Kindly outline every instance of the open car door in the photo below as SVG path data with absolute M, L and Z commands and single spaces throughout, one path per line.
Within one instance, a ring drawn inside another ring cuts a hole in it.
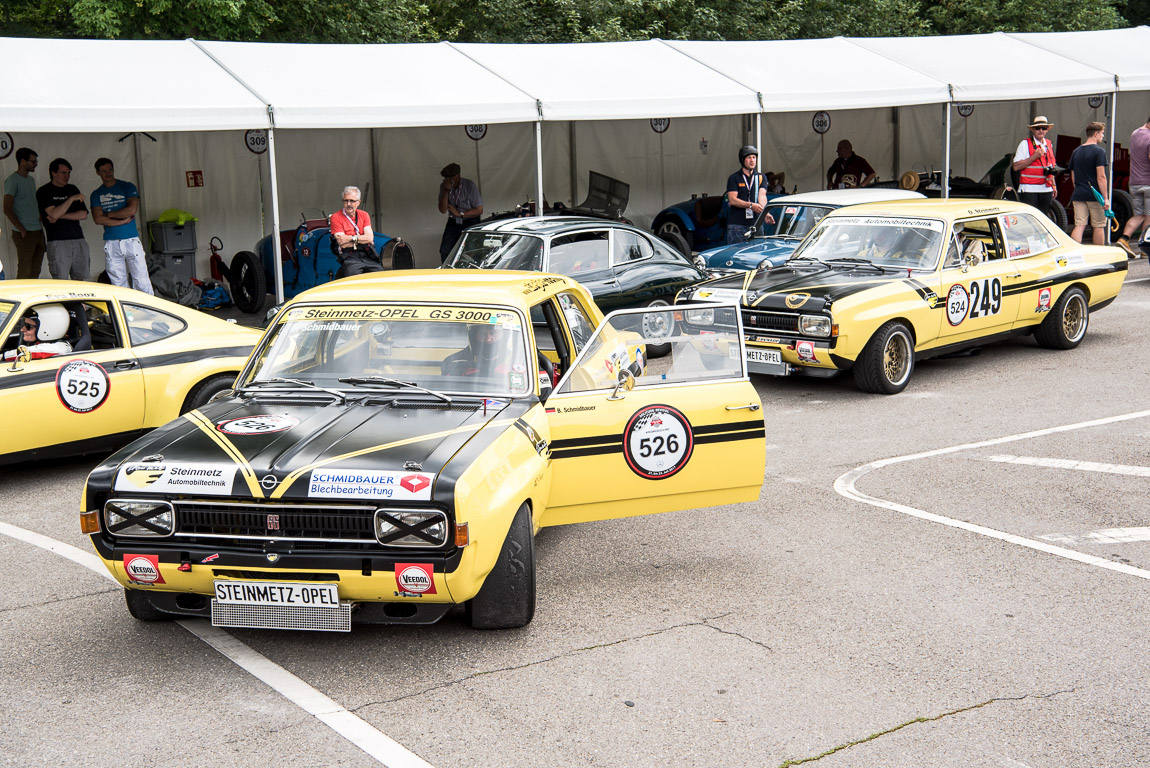
M 765 431 L 760 401 L 746 374 L 740 314 L 734 305 L 710 305 L 699 311 L 712 312 L 712 332 L 688 333 L 676 319 L 685 310 L 673 307 L 615 312 L 608 316 L 545 403 L 549 421 L 552 479 L 548 505 L 538 524 L 550 526 L 757 500 L 764 479 Z M 643 328 L 658 329 L 667 323 L 676 330 L 668 337 L 645 339 Z M 670 352 L 650 359 L 647 350 L 662 352 L 668 345 Z

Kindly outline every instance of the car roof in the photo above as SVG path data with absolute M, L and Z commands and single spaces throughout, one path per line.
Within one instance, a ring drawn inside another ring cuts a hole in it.
M 874 188 L 863 188 L 861 189 L 839 189 L 808 192 L 772 198 L 768 204 L 786 203 L 828 205 L 837 207 L 875 202 L 900 200 L 925 199 L 925 195 L 917 192 L 900 189 Z
M 338 280 L 315 287 L 299 294 L 289 304 L 319 302 L 436 302 L 446 304 L 468 304 L 509 305 L 525 310 L 552 295 L 566 291 L 575 291 L 584 296 L 586 305 L 592 307 L 592 299 L 583 287 L 569 277 L 541 272 L 519 271 L 459 269 L 433 269 L 429 270 L 399 270 L 364 274 Z
M 910 216 L 936 218 L 952 221 L 981 216 L 996 215 L 1004 213 L 1037 213 L 1036 209 L 1028 205 L 1018 202 L 994 199 L 962 198 L 907 200 L 867 204 L 832 211 L 827 218 L 833 217 L 884 214 L 902 216 Z
M 28 279 L 24 280 L 6 280 L 0 283 L 0 299 L 21 301 L 76 301 L 100 297 L 112 296 L 120 300 L 147 299 L 147 295 L 133 289 L 105 284 L 71 280 Z
M 547 216 L 537 217 L 515 218 L 495 221 L 472 227 L 467 231 L 477 231 L 528 234 L 542 236 L 550 236 L 574 229 L 597 228 L 614 228 L 641 231 L 630 225 L 602 218 L 571 216 Z

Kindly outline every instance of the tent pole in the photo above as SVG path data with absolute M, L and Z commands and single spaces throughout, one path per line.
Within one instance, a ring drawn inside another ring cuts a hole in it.
M 146 231 L 149 240 L 147 248 L 151 249 L 151 232 L 148 227 L 145 204 L 144 185 L 142 174 L 141 156 L 138 138 L 138 132 L 133 132 L 132 137 L 137 191 L 139 192 L 138 202 L 137 229 L 143 243 L 143 235 Z M 142 219 L 144 226 L 138 226 Z
M 381 207 L 380 202 L 381 192 L 375 135 L 375 128 L 369 128 L 369 149 L 371 156 L 371 179 L 374 190 L 374 196 L 372 200 L 372 220 L 376 222 L 375 226 L 381 230 L 383 229 L 379 221 L 380 217 Z
M 542 139 L 542 119 L 535 122 L 536 156 L 536 216 L 543 216 L 545 212 L 544 205 L 543 182 Z
M 284 291 L 282 258 L 279 234 L 280 230 L 280 222 L 274 138 L 274 117 L 271 106 L 269 105 L 270 126 L 268 132 L 269 185 L 271 197 L 271 206 L 273 233 L 271 238 L 272 260 L 274 271 L 276 304 L 282 304 L 285 299 Z
M 762 132 L 762 113 L 760 112 L 755 114 L 755 128 L 756 134 L 755 141 L 755 145 L 759 153 L 757 169 L 761 174 L 763 171 L 763 159 Z
M 945 199 L 949 198 L 950 159 L 951 149 L 951 110 L 952 102 L 948 101 L 944 106 L 945 113 L 944 128 L 945 132 L 944 141 L 944 151 L 942 181 L 942 197 Z
M 1114 164 L 1116 112 L 1117 89 L 1110 94 L 1108 107 L 1109 115 L 1109 125 L 1107 130 L 1110 136 L 1108 157 L 1109 163 L 1108 184 L 1109 188 L 1107 200 L 1110 200 L 1112 211 L 1114 207 Z M 1111 244 L 1110 227 L 1106 227 L 1106 244 Z

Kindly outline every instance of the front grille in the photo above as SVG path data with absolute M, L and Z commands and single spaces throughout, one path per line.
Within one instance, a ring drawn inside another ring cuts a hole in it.
M 177 514 L 177 536 L 203 536 L 268 539 L 359 542 L 375 543 L 373 528 L 374 507 L 366 506 L 299 505 L 276 505 L 190 501 L 176 501 L 175 505 Z
M 797 313 L 789 313 L 754 311 L 743 310 L 742 315 L 744 329 L 765 330 L 786 333 L 798 334 L 799 317 Z
M 211 601 L 211 622 L 213 626 L 274 629 L 351 632 L 351 603 L 341 603 L 338 608 L 320 608 L 284 606 L 241 605 Z

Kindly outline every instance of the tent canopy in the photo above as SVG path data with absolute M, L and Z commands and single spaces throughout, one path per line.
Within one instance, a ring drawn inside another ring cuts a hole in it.
M 1136 28 L 1100 31 L 1088 31 L 1061 33 L 1030 33 L 1014 34 L 1010 36 L 1081 64 L 1096 67 L 1115 74 L 1118 78 L 1118 91 L 1150 91 L 1150 27 L 1141 26 Z

